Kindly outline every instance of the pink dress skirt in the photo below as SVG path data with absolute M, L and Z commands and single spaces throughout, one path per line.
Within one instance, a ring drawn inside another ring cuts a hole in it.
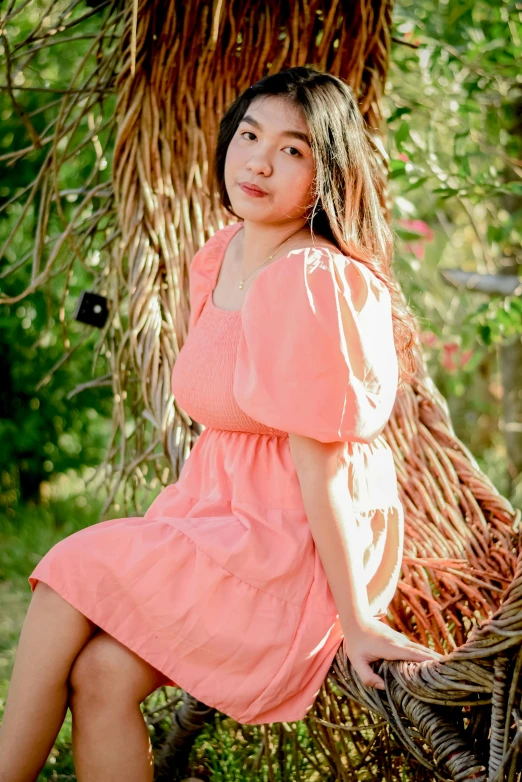
M 89 619 L 165 675 L 165 683 L 175 684 L 241 723 L 255 724 L 302 719 L 311 707 L 342 640 L 342 630 L 326 575 L 313 541 L 289 447 L 288 431 L 326 442 L 343 441 L 349 463 L 346 512 L 355 514 L 372 614 L 384 615 L 397 587 L 403 550 L 403 517 L 392 454 L 381 433 L 391 413 L 397 390 L 397 367 L 388 290 L 362 263 L 323 247 L 296 249 L 263 268 L 251 283 L 240 311 L 218 309 L 211 299 L 227 244 L 242 223 L 221 228 L 195 255 L 190 268 L 191 313 L 188 336 L 173 369 L 172 386 L 176 403 L 204 428 L 183 467 L 178 481 L 164 488 L 142 517 L 120 518 L 97 523 L 62 540 L 45 555 L 28 578 L 32 589 L 42 580 Z

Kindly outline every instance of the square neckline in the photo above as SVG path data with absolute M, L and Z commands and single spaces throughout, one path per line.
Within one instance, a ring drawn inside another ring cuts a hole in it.
M 239 222 L 237 230 L 231 232 L 231 236 L 224 244 L 222 250 L 218 255 L 218 260 L 214 274 L 214 278 L 212 282 L 212 287 L 206 301 L 210 303 L 210 308 L 217 312 L 236 316 L 242 313 L 247 301 L 249 292 L 255 285 L 258 278 L 267 271 L 273 265 L 285 258 L 289 253 L 283 255 L 276 259 L 258 274 L 254 279 L 247 290 L 243 304 L 240 308 L 231 310 L 219 307 L 213 302 L 213 294 L 216 288 L 219 275 L 227 248 L 234 237 L 244 226 L 243 222 Z M 299 251 L 306 248 L 295 248 L 289 252 Z M 318 249 L 318 246 L 314 245 L 312 249 Z
M 213 302 L 213 294 L 216 288 L 220 270 L 224 261 L 224 257 L 227 249 L 230 243 L 236 234 L 243 229 L 243 223 L 239 222 L 238 225 L 238 229 L 232 232 L 230 238 L 225 242 L 222 250 L 219 254 L 211 290 L 208 297 L 210 301 L 211 308 L 219 312 L 233 314 L 241 313 L 244 305 L 237 309 L 232 309 L 232 310 L 219 307 Z M 246 300 L 246 293 L 245 298 Z

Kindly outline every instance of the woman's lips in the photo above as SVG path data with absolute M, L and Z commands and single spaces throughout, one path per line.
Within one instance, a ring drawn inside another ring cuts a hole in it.
M 239 185 L 243 192 L 250 196 L 258 198 L 263 197 L 268 194 L 252 188 L 246 184 L 242 183 Z

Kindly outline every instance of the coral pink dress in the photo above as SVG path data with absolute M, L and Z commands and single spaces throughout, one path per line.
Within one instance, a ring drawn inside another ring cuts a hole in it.
M 311 707 L 341 642 L 342 633 L 333 598 L 311 534 L 289 448 L 288 431 L 327 441 L 343 441 L 350 466 L 346 498 L 348 512 L 355 512 L 372 614 L 384 614 L 398 584 L 403 544 L 403 513 L 391 451 L 380 433 L 390 415 L 397 390 L 397 367 L 388 290 L 362 263 L 325 248 L 295 250 L 269 264 L 251 281 L 241 311 L 218 309 L 211 299 L 227 244 L 242 223 L 220 229 L 193 258 L 190 271 L 191 316 L 188 336 L 173 369 L 173 391 L 178 405 L 205 427 L 185 462 L 178 481 L 162 490 L 143 517 L 121 518 L 97 523 L 62 540 L 43 557 L 29 578 L 32 589 L 40 579 L 100 627 L 198 699 L 245 724 L 300 720 Z

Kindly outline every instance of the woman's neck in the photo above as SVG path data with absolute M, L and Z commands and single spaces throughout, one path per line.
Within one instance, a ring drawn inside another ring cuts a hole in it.
M 268 223 L 261 223 L 245 220 L 243 224 L 243 230 L 238 233 L 238 258 L 243 261 L 243 272 L 245 277 L 265 262 L 270 255 L 277 257 L 280 249 L 283 254 L 287 252 L 304 240 L 309 240 L 310 230 L 306 220 L 300 218 L 276 224 Z

